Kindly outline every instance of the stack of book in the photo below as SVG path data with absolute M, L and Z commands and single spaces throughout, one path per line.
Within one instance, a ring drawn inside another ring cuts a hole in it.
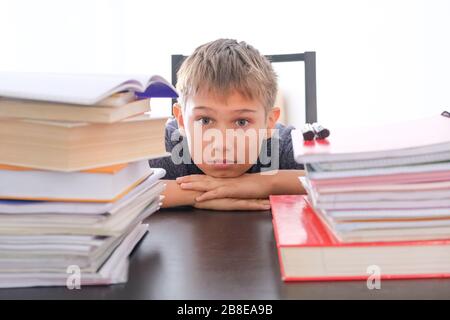
M 147 225 L 141 222 L 160 207 L 164 185 L 160 179 L 166 174 L 163 169 L 149 167 L 148 159 L 166 154 L 164 144 L 164 127 L 166 119 L 151 117 L 150 97 L 177 97 L 175 89 L 161 77 L 155 76 L 145 80 L 138 77 L 15 73 L 0 73 L 0 287 L 91 285 L 121 283 L 127 280 L 128 256 L 147 231 Z
M 308 196 L 272 197 L 272 207 L 280 254 L 287 280 L 318 279 L 344 279 L 367 278 L 367 267 L 377 266 L 383 278 L 439 277 L 450 276 L 450 120 L 448 112 L 438 116 L 374 128 L 345 128 L 332 130 L 331 137 L 325 140 L 303 141 L 301 132 L 292 132 L 295 160 L 305 165 L 306 175 L 300 178 Z

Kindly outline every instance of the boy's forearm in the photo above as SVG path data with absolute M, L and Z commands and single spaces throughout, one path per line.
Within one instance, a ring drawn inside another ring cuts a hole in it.
M 249 174 L 234 178 L 230 178 L 228 187 L 235 191 L 227 195 L 215 197 L 213 198 L 260 199 L 267 199 L 269 195 L 292 194 L 305 194 L 305 191 L 298 178 L 304 175 L 304 170 L 278 170 L 271 174 L 267 172 L 263 174 L 259 173 Z M 182 189 L 177 181 L 173 180 L 165 180 L 166 184 L 166 188 L 163 194 L 165 197 L 163 201 L 162 207 L 191 206 L 195 206 L 197 202 L 196 198 L 209 190 L 198 191 L 184 188 Z M 223 181 L 229 180 L 224 177 Z M 201 179 L 207 178 L 206 176 Z
M 164 197 L 162 205 L 163 208 L 181 206 L 193 206 L 195 203 L 195 198 L 201 194 L 201 192 L 197 191 L 188 190 L 184 190 L 180 188 L 179 184 L 177 184 L 175 180 L 163 180 L 166 184 L 166 188 L 163 193 Z
M 300 194 L 304 194 L 306 193 L 302 185 L 299 180 L 299 176 L 304 176 L 304 170 L 278 170 L 273 174 L 259 174 L 262 176 L 266 176 L 267 182 L 269 185 L 269 193 L 267 196 L 271 194 L 274 195 L 279 195 Z

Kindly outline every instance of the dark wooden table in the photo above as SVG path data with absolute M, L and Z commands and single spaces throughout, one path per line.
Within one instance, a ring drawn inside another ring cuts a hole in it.
M 14 299 L 18 298 L 31 299 L 216 299 L 401 299 L 450 299 L 450 279 L 383 281 L 380 290 L 368 290 L 365 281 L 283 283 L 281 280 L 270 212 L 220 212 L 186 209 L 160 210 L 149 218 L 150 231 L 132 254 L 129 275 L 129 280 L 127 284 L 104 287 L 83 287 L 79 290 L 69 290 L 63 287 L 47 288 L 0 289 L 0 299 Z

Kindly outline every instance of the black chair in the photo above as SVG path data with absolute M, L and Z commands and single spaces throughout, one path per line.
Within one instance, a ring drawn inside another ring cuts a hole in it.
M 307 123 L 317 122 L 317 103 L 316 80 L 316 52 L 303 52 L 305 53 L 272 55 L 265 55 L 272 63 L 291 62 L 303 61 L 305 64 L 305 118 Z M 172 83 L 175 87 L 177 80 L 177 73 L 182 63 L 188 56 L 180 55 L 172 55 Z M 172 103 L 175 103 L 175 98 Z

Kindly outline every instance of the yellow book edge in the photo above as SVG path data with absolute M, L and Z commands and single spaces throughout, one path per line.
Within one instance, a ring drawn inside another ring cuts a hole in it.
M 82 170 L 78 172 L 89 173 L 115 174 L 128 166 L 128 163 L 121 163 L 123 164 L 119 164 L 106 166 L 95 168 Z M 11 165 L 4 164 L 0 164 L 0 170 L 17 171 L 47 171 L 49 170 L 32 169 L 34 168 Z

